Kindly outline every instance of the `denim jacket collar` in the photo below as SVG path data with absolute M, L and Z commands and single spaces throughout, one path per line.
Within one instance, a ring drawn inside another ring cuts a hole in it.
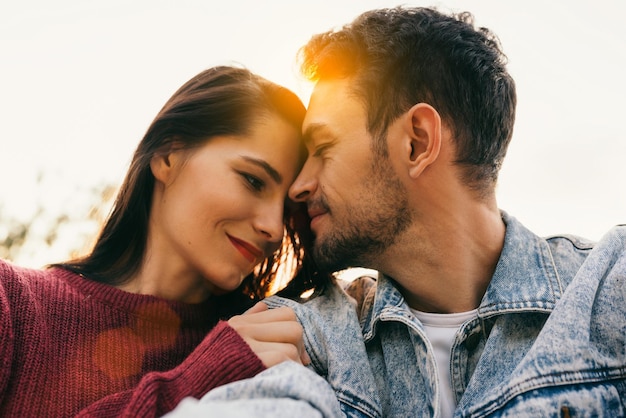
M 479 307 L 479 316 L 485 318 L 505 312 L 540 311 L 549 313 L 553 310 L 556 303 L 563 293 L 563 289 L 550 248 L 546 240 L 535 235 L 514 218 L 502 212 L 503 219 L 506 225 L 506 230 L 504 246 L 493 276 Z
M 503 313 L 516 312 L 551 312 L 563 292 L 562 285 L 548 243 L 528 230 L 516 219 L 501 211 L 502 218 L 506 225 L 504 246 L 491 281 L 478 308 L 479 316 L 484 319 Z M 414 321 L 402 295 L 394 285 L 393 279 L 379 273 L 375 292 L 370 292 L 364 303 L 368 305 L 373 302 L 373 307 L 361 321 L 363 334 L 366 341 L 374 337 L 376 323 L 389 317 L 409 323 Z M 522 277 L 519 272 L 525 272 Z M 535 257 L 528 257 L 534 253 Z

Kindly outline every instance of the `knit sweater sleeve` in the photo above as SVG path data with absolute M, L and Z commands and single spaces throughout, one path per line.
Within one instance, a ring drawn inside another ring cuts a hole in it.
M 199 398 L 212 389 L 225 384 L 254 376 L 265 369 L 261 361 L 236 331 L 229 326 L 227 322 L 221 321 L 207 336 L 199 346 L 178 366 L 171 370 L 163 372 L 153 372 L 146 374 L 135 388 L 123 392 L 110 395 L 82 410 L 77 416 L 84 417 L 145 417 L 160 416 L 172 410 L 183 398 L 188 396 Z
M 10 305 L 4 283 L 6 278 L 8 282 L 9 275 L 12 274 L 4 262 L 0 262 L 0 366 L 0 405 L 2 402 L 9 382 L 9 378 L 11 371 L 10 365 L 12 364 L 14 338 L 11 319 Z

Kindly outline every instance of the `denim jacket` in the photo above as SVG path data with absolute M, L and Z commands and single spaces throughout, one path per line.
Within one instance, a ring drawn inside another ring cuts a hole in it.
M 457 333 L 452 349 L 450 369 L 457 406 L 455 417 L 541 416 L 545 417 L 626 416 L 626 226 L 615 227 L 593 248 L 593 243 L 571 236 L 537 237 L 504 212 L 503 218 L 507 226 L 504 247 L 492 279 L 478 309 L 478 317 L 463 324 Z M 437 417 L 440 392 L 432 346 L 425 336 L 423 325 L 411 312 L 392 280 L 380 274 L 377 279 L 359 278 L 344 290 L 339 286 L 303 304 L 276 297 L 266 300 L 271 307 L 293 306 L 304 328 L 305 344 L 312 361 L 310 367 L 327 381 L 329 386 L 320 384 L 304 367 L 283 364 L 281 372 L 270 369 L 254 378 L 228 385 L 211 392 L 197 405 L 199 412 L 217 402 L 230 402 L 229 410 L 245 401 L 254 410 L 254 403 L 274 398 L 271 416 L 290 416 L 289 402 L 300 401 L 310 408 L 310 415 L 300 411 L 298 416 L 401 417 Z M 268 390 L 267 380 L 276 382 L 277 373 L 299 378 L 289 394 Z M 319 410 L 320 397 L 325 398 L 326 411 Z M 314 387 L 317 400 L 309 401 Z

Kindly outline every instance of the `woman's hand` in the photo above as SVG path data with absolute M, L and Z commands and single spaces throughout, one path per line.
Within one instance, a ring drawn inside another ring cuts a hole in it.
M 292 360 L 305 365 L 311 362 L 304 348 L 303 339 L 303 329 L 292 308 L 284 307 L 269 309 L 263 302 L 259 302 L 243 314 L 232 317 L 227 323 L 244 339 L 267 368 L 287 360 Z

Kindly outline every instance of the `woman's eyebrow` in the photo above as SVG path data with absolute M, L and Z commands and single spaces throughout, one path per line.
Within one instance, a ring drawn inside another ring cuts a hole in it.
M 248 162 L 258 166 L 264 170 L 276 183 L 281 184 L 283 179 L 279 172 L 274 168 L 267 162 L 263 160 L 247 156 L 242 156 L 242 160 L 243 159 Z

